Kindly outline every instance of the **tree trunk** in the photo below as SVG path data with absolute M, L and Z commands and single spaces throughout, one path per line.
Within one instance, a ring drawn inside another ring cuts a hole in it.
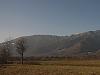
M 21 59 L 21 64 L 23 64 L 23 54 L 22 52 Z

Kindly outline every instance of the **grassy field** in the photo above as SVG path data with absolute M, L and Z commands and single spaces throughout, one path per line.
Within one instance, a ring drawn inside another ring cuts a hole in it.
M 39 61 L 39 64 L 36 65 L 32 64 L 24 64 L 22 65 L 18 64 L 14 64 L 6 65 L 0 68 L 0 75 L 100 75 L 100 60 L 71 60 L 67 61 Z

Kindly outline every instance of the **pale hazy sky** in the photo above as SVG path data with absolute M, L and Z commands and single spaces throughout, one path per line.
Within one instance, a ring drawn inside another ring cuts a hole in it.
M 34 35 L 42 34 L 55 35 L 69 35 L 75 33 L 83 32 L 93 30 L 99 30 L 100 28 L 100 0 L 0 0 L 0 42 L 8 38 L 9 37 L 9 33 L 12 38 L 13 38 L 21 36 Z

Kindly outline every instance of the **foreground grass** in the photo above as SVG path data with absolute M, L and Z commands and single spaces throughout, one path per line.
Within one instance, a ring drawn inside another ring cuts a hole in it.
M 69 61 L 44 61 L 46 62 L 42 61 L 41 64 L 42 65 L 32 65 L 28 64 L 30 65 L 25 64 L 23 65 L 17 64 L 9 65 L 5 67 L 0 70 L 0 75 L 100 75 L 100 63 L 99 63 L 100 61 L 71 61 L 73 62 Z M 70 65 L 67 64 L 69 63 Z

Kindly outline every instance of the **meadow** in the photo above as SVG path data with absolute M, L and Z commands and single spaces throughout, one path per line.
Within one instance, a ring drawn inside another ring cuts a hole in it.
M 0 68 L 0 75 L 100 75 L 100 60 L 62 60 L 60 61 L 36 61 L 34 65 L 34 63 L 29 64 L 31 63 L 26 63 L 22 65 L 20 64 L 13 64 L 5 65 Z

